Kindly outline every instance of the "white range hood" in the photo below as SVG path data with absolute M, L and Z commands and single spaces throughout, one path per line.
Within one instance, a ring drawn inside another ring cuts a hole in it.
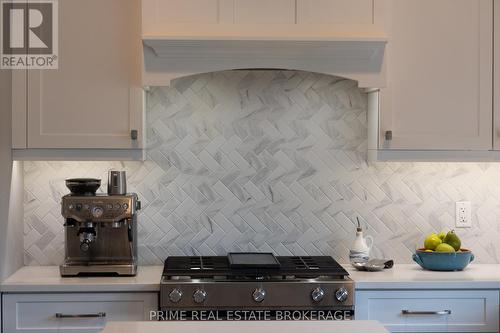
M 145 74 L 150 73 L 152 81 L 148 84 L 168 84 L 168 81 L 177 77 L 200 73 L 232 69 L 268 68 L 301 70 L 342 76 L 358 80 L 361 87 L 379 87 L 385 85 L 383 70 L 383 60 L 386 41 L 366 38 L 294 39 L 239 39 L 217 38 L 205 39 L 162 37 L 149 37 L 142 40 L 144 44 Z M 163 82 L 155 82 L 154 76 L 163 78 Z
M 380 88 L 386 85 L 385 73 L 386 21 L 387 10 L 385 0 L 272 0 L 142 0 L 142 35 L 144 55 L 143 85 L 169 85 L 171 80 L 179 77 L 208 72 L 237 69 L 281 69 L 300 70 L 335 75 L 357 80 L 361 88 Z

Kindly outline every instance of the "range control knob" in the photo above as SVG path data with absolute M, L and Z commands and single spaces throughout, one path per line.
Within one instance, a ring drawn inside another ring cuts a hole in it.
M 206 298 L 207 295 L 206 291 L 205 291 L 201 289 L 197 289 L 193 294 L 193 298 L 194 302 L 199 304 L 204 302 Z
M 102 207 L 98 206 L 94 206 L 91 212 L 93 217 L 95 218 L 99 218 L 103 215 L 104 211 Z
M 324 299 L 325 294 L 324 290 L 320 287 L 318 287 L 311 292 L 311 297 L 314 302 L 319 302 Z
M 254 301 L 259 303 L 263 301 L 264 300 L 266 295 L 266 291 L 262 288 L 256 288 L 252 294 L 252 296 Z
M 182 292 L 178 289 L 173 289 L 169 294 L 169 300 L 174 303 L 178 303 L 181 300 L 182 296 Z
M 344 287 L 340 287 L 335 293 L 335 298 L 340 302 L 345 302 L 347 299 L 349 295 L 349 294 L 348 290 Z

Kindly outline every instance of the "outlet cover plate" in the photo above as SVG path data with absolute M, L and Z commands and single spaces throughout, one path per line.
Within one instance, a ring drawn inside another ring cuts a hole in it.
M 468 228 L 472 227 L 471 210 L 471 202 L 469 201 L 458 201 L 460 202 L 456 202 L 456 221 L 455 226 L 458 228 Z

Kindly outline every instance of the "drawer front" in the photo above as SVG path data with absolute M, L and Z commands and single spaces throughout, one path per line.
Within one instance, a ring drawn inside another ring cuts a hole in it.
M 45 332 L 69 332 L 73 333 L 80 332 L 98 332 L 104 327 L 107 321 L 137 321 L 148 320 L 150 310 L 156 310 L 158 297 L 157 293 L 101 293 L 73 294 L 3 294 L 3 324 L 4 332 L 21 332 L 26 333 Z
M 356 319 L 371 320 L 379 321 L 392 332 L 499 332 L 499 292 L 495 290 L 422 290 L 394 291 L 380 290 L 378 291 L 356 291 L 356 307 L 355 311 Z

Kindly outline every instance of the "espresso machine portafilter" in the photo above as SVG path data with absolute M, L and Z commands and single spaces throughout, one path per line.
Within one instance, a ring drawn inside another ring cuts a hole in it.
M 61 211 L 65 221 L 65 261 L 60 267 L 61 276 L 92 275 L 112 274 L 117 275 L 135 275 L 137 268 L 137 213 L 140 208 L 140 201 L 135 193 L 110 195 L 94 193 L 98 187 L 94 178 L 93 187 L 85 186 L 85 191 L 79 191 L 78 187 L 70 187 L 71 193 L 62 197 L 62 206 Z M 74 185 L 74 179 L 66 181 Z M 78 179 L 83 183 L 84 179 Z
M 77 235 L 79 236 L 80 242 L 80 250 L 83 252 L 87 252 L 90 248 L 91 244 L 95 241 L 97 237 L 97 233 L 95 225 L 93 222 L 84 222 L 80 224 L 79 229 Z

